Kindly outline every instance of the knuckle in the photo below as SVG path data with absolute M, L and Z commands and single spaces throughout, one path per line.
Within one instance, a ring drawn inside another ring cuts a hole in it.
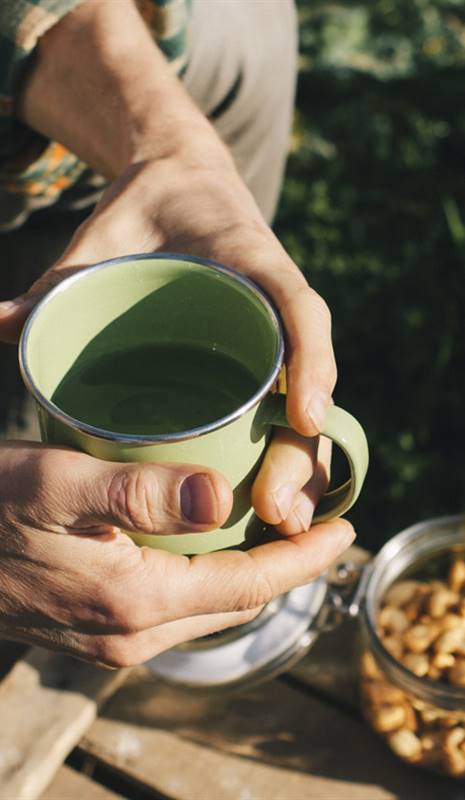
M 326 372 L 325 376 L 327 388 L 329 389 L 331 394 L 337 379 L 338 375 L 336 362 L 334 353 L 332 348 L 326 360 Z
M 129 596 L 128 592 L 120 590 L 112 585 L 100 590 L 100 597 L 96 598 L 95 605 L 97 608 L 96 612 L 99 617 L 103 618 L 105 625 L 109 630 L 123 634 L 136 632 L 143 627 L 143 622 L 140 617 L 140 611 L 139 604 Z
M 128 552 L 125 548 L 116 558 L 109 556 L 105 565 L 91 585 L 92 609 L 93 616 L 110 632 L 125 634 L 137 633 L 162 623 L 171 602 L 162 582 L 154 581 L 152 562 L 147 563 L 141 556 L 144 550 L 133 547 Z
M 139 468 L 134 468 L 118 473 L 112 477 L 108 490 L 108 495 L 110 510 L 113 515 L 125 529 L 143 533 L 153 533 L 156 529 L 157 505 L 159 498 L 159 487 L 155 476 L 147 471 Z
M 332 321 L 332 317 L 330 309 L 326 302 L 316 291 L 309 287 L 313 308 L 313 313 L 326 325 L 331 329 Z
M 332 327 L 332 313 L 326 301 L 311 287 L 307 287 L 307 306 L 312 318 L 318 329 L 322 330 L 330 335 Z
M 337 368 L 335 360 L 333 353 L 332 352 L 326 363 L 326 372 L 322 380 L 323 385 L 325 385 L 328 391 L 328 394 L 331 395 L 333 391 L 335 385 L 337 381 Z
M 311 302 L 313 316 L 319 321 L 319 323 L 324 325 L 331 329 L 332 318 L 330 309 L 326 301 L 317 291 L 307 284 L 306 287 L 307 299 Z M 302 295 L 304 290 L 300 288 L 300 295 Z
M 55 484 L 56 482 L 57 475 L 62 475 L 64 464 L 63 464 L 60 452 L 48 448 L 44 448 L 38 451 L 36 459 L 35 468 L 36 481 L 39 486 L 46 485 L 51 479 Z
M 69 496 L 70 491 L 73 491 L 73 485 L 70 478 L 74 470 L 78 470 L 89 456 L 65 447 L 56 448 L 40 447 L 32 454 L 29 460 L 29 464 L 34 467 L 34 485 L 37 492 L 45 497 L 50 493 L 56 495 L 61 491 L 65 495 Z
M 274 592 L 269 580 L 257 566 L 253 561 L 252 564 L 252 569 L 247 581 L 246 587 L 239 592 L 235 599 L 234 610 L 238 612 L 250 612 L 269 603 L 274 598 Z
M 105 615 L 108 626 L 119 633 L 136 633 L 146 627 L 148 624 L 157 622 L 153 619 L 148 621 L 143 604 L 138 596 L 131 597 L 127 592 L 119 592 L 112 590 L 105 606 Z

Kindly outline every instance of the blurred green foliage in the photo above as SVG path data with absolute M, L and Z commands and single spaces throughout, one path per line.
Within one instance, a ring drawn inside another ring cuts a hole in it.
M 300 1 L 301 60 L 295 130 L 281 209 L 276 226 L 279 235 L 316 290 L 326 299 L 333 313 L 334 339 L 339 371 L 336 401 L 355 413 L 366 428 L 371 450 L 371 464 L 365 491 L 350 515 L 358 530 L 360 543 L 375 549 L 401 528 L 429 516 L 461 512 L 465 505 L 465 257 L 465 4 L 456 0 L 389 0 L 337 3 Z

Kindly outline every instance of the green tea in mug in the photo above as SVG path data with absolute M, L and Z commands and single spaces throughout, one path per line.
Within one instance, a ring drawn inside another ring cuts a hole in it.
M 194 429 L 228 416 L 252 397 L 259 388 L 261 382 L 238 361 L 213 349 L 169 343 L 153 343 L 95 355 L 87 354 L 81 365 L 77 361 L 63 378 L 53 394 L 52 402 L 67 414 L 95 427 L 126 434 L 153 435 L 174 433 Z

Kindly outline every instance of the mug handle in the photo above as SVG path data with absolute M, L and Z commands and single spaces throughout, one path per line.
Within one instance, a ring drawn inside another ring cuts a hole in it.
M 350 477 L 345 483 L 326 493 L 319 500 L 313 522 L 320 522 L 340 516 L 350 509 L 356 501 L 362 488 L 367 471 L 369 458 L 367 440 L 363 429 L 359 422 L 350 414 L 342 408 L 332 405 L 328 409 L 324 425 L 321 434 L 327 437 L 340 447 L 348 461 L 350 472 Z M 285 411 L 286 395 L 280 394 L 269 394 L 263 402 L 262 419 L 269 424 L 284 427 L 290 427 Z

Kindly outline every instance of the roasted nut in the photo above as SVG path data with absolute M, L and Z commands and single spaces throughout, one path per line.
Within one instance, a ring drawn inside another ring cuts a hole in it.
M 414 599 L 405 605 L 402 610 L 410 623 L 414 623 L 417 622 L 423 610 L 425 602 L 425 596 L 421 595 L 417 595 Z
M 464 634 L 464 639 L 462 643 L 456 648 L 454 655 L 460 657 L 465 657 L 465 632 Z
M 435 723 L 443 716 L 443 712 L 435 708 L 431 707 L 427 707 L 420 711 L 420 716 L 424 724 L 428 726 L 433 723 Z
M 379 623 L 384 630 L 388 633 L 402 633 L 409 625 L 409 621 L 403 611 L 398 608 L 386 606 L 381 611 L 378 618 Z
M 405 631 L 402 638 L 403 643 L 407 649 L 414 653 L 421 653 L 427 650 L 438 634 L 438 629 L 436 624 L 429 625 L 423 624 L 417 624 Z
M 402 727 L 405 721 L 405 711 L 403 705 L 381 705 L 371 710 L 371 718 L 373 726 L 379 732 L 384 733 L 396 730 Z
M 440 680 L 442 673 L 442 671 L 436 667 L 431 664 L 430 664 L 428 669 L 427 676 L 430 680 L 436 681 Z
M 436 749 L 442 750 L 444 742 L 445 736 L 445 731 L 430 731 L 422 736 L 420 740 L 421 744 L 423 750 L 428 751 Z
M 432 658 L 431 665 L 438 670 L 442 670 L 447 669 L 453 666 L 455 662 L 455 658 L 452 654 L 448 653 L 436 653 Z
M 363 684 L 362 689 L 364 695 L 368 701 L 374 705 L 393 704 L 402 704 L 405 700 L 405 695 L 402 690 L 391 684 L 386 681 L 378 680 L 372 680 Z
M 464 561 L 460 559 L 456 559 L 452 564 L 449 571 L 447 581 L 449 586 L 452 591 L 457 592 L 461 590 L 465 583 L 465 565 Z
M 448 670 L 447 675 L 449 680 L 451 684 L 461 686 L 465 686 L 465 659 L 457 659 L 454 665 Z
M 459 746 L 465 741 L 465 730 L 461 727 L 456 727 L 446 733 L 444 740 L 444 765 L 446 770 L 449 774 L 457 776 L 465 774 L 465 756 Z
M 434 623 L 432 617 L 428 614 L 422 614 L 416 619 L 416 623 L 421 624 L 429 625 L 436 624 L 438 623 L 437 619 Z
M 365 651 L 362 655 L 361 662 L 361 673 L 363 677 L 370 679 L 381 679 L 384 677 L 377 664 L 373 655 L 369 651 Z
M 439 635 L 434 644 L 434 648 L 437 653 L 454 653 L 460 645 L 465 644 L 465 631 L 463 626 L 458 626 L 445 631 Z
M 418 731 L 418 723 L 417 716 L 412 706 L 408 700 L 403 704 L 405 714 L 405 718 L 404 727 L 414 732 Z
M 457 748 L 465 739 L 465 731 L 463 727 L 457 726 L 450 731 L 445 735 L 444 742 L 446 749 L 452 749 Z
M 410 730 L 403 728 L 389 735 L 388 740 L 391 749 L 399 756 L 405 760 L 410 761 L 415 760 L 420 756 L 422 751 L 420 739 Z
M 403 652 L 402 640 L 399 635 L 392 634 L 389 636 L 383 637 L 382 640 L 384 646 L 388 651 L 395 659 L 400 660 L 402 656 Z
M 456 627 L 465 625 L 465 620 L 459 615 L 455 613 L 447 613 L 439 622 L 442 631 L 448 630 Z
M 451 607 L 456 606 L 459 601 L 459 597 L 457 593 L 446 588 L 435 591 L 431 594 L 428 600 L 427 607 L 428 611 L 432 618 L 438 619 L 444 616 L 445 614 Z
M 385 605 L 389 606 L 400 607 L 405 605 L 415 597 L 421 590 L 422 585 L 419 581 L 411 580 L 405 580 L 395 584 L 389 589 L 384 598 Z
M 448 751 L 443 754 L 442 764 L 445 772 L 453 776 L 458 777 L 465 775 L 465 756 L 460 749 L 455 749 L 457 750 Z
M 403 664 L 412 672 L 419 677 L 424 677 L 428 672 L 430 665 L 428 657 L 422 653 L 407 653 L 403 658 Z
M 462 726 L 457 726 L 447 733 L 444 740 L 445 747 L 448 749 L 453 749 L 459 746 L 465 739 L 465 730 Z

